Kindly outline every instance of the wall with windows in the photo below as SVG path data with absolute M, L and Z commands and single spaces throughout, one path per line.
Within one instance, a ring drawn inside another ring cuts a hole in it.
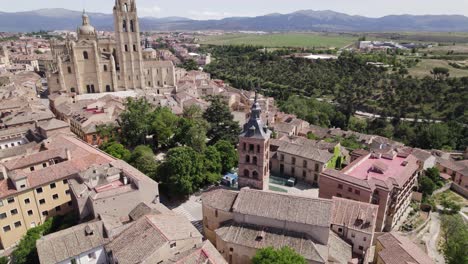
M 0 248 L 5 249 L 15 245 L 30 228 L 40 225 L 49 217 L 53 216 L 66 214 L 73 210 L 73 202 L 72 204 L 67 178 L 38 187 L 20 192 L 8 197 L 0 199 Z
M 95 248 L 80 254 L 80 255 L 66 260 L 58 263 L 59 264 L 103 264 L 108 263 L 107 258 L 107 256 L 103 246 L 102 246 Z

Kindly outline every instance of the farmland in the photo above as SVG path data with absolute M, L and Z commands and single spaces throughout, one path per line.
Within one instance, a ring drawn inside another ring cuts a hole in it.
M 351 34 L 323 33 L 282 33 L 280 34 L 228 34 L 217 36 L 207 36 L 200 39 L 200 44 L 223 45 L 255 45 L 267 47 L 281 47 L 328 48 L 341 48 L 354 43 L 359 39 Z

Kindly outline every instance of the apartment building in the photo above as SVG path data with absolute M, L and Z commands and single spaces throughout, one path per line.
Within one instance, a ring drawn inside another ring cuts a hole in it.
M 75 205 L 72 200 L 68 182 L 75 174 L 85 170 L 95 164 L 103 164 L 111 162 L 113 158 L 97 150 L 74 137 L 67 135 L 59 135 L 48 139 L 30 149 L 28 154 L 0 163 L 1 172 L 0 185 L 0 247 L 4 249 L 9 248 L 17 243 L 29 228 L 42 224 L 48 217 L 67 213 L 74 209 Z
M 416 157 L 410 155 L 406 152 L 398 153 L 394 151 L 383 155 L 378 153 L 370 153 L 357 159 L 341 171 L 330 169 L 324 170 L 320 176 L 319 185 L 319 197 L 330 199 L 333 197 L 341 197 L 357 201 L 378 205 L 378 210 L 376 227 L 376 231 L 390 231 L 397 223 L 403 215 L 410 203 L 413 189 L 416 185 L 418 177 L 420 173 L 420 166 Z

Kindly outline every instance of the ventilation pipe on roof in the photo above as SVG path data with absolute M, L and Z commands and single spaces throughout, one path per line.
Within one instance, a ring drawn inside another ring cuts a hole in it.
M 71 152 L 67 147 L 66 152 L 66 157 L 69 162 L 72 158 Z

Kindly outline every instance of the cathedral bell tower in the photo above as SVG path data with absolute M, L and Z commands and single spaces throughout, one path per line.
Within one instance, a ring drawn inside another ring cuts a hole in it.
M 135 89 L 139 89 L 143 88 L 144 84 L 141 43 L 139 25 L 135 0 L 116 0 L 114 10 L 114 22 L 117 51 L 116 56 L 116 65 L 118 72 L 119 86 L 122 90 Z
M 271 132 L 263 123 L 261 119 L 261 108 L 258 102 L 257 94 L 255 94 L 255 100 L 251 110 L 251 114 L 249 120 L 243 127 L 243 131 L 239 137 L 239 145 L 238 150 L 239 156 L 238 173 L 239 189 L 246 187 L 262 190 L 268 190 L 270 173 L 269 168 L 269 153 Z

